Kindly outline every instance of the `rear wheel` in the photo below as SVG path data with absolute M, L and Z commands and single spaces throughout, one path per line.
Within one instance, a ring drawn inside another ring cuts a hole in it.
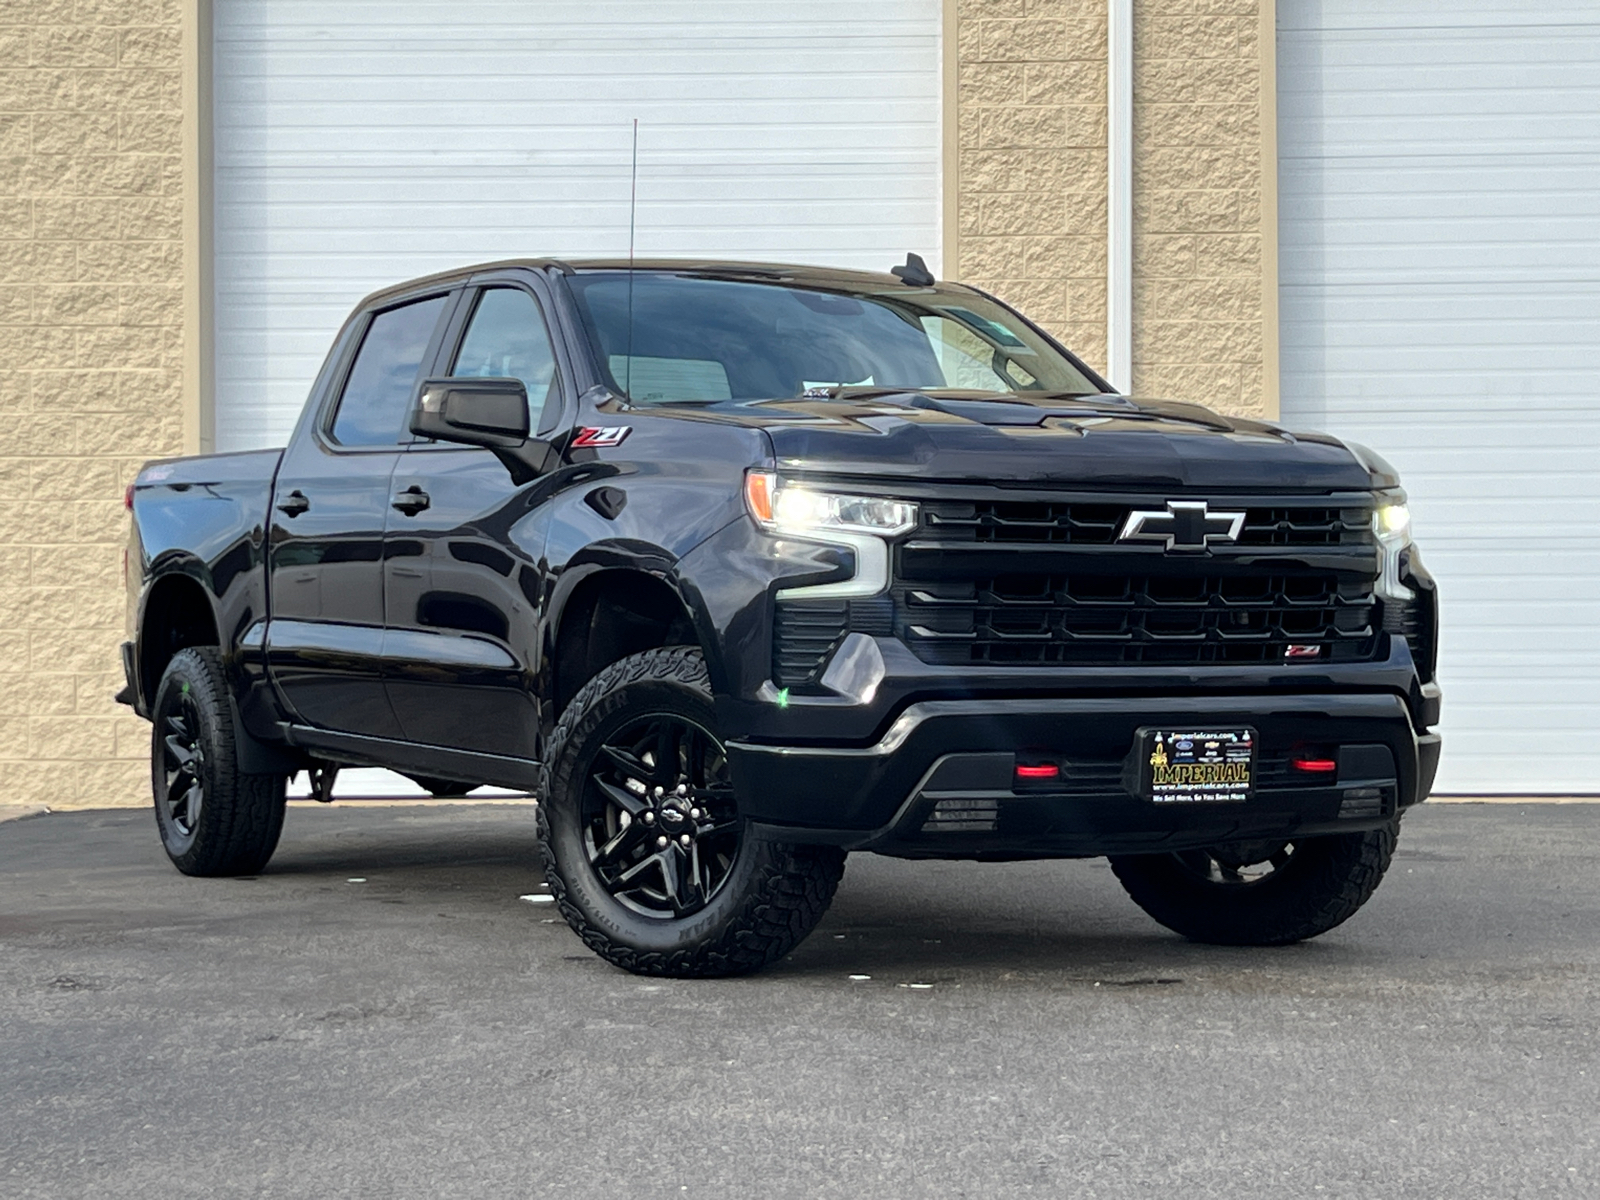
M 181 650 L 170 661 L 158 687 L 152 713 L 152 779 L 156 819 L 163 846 L 174 865 L 185 874 L 203 876 L 254 874 L 269 862 L 280 836 L 285 810 L 285 776 L 248 774 L 238 768 L 232 719 L 219 654 L 215 647 L 193 647 Z
M 1225 945 L 1273 945 L 1291 943 L 1327 932 L 1353 915 L 1374 893 L 1392 859 L 1399 823 L 1372 831 L 1289 841 L 1236 842 L 1195 851 L 1111 858 L 1111 866 L 1133 900 L 1158 922 L 1192 940 Z
M 792 950 L 822 918 L 843 872 L 844 853 L 836 848 L 778 844 L 753 838 L 739 812 L 715 722 L 705 664 L 698 649 L 675 647 L 629 656 L 601 672 L 582 689 L 565 711 L 552 738 L 538 812 L 539 837 L 548 881 L 566 920 L 590 948 L 617 966 L 640 974 L 697 977 L 733 975 L 757 970 Z

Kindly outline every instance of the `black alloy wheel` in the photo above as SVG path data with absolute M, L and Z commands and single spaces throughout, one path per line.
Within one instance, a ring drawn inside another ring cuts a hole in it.
M 653 715 L 629 722 L 604 740 L 591 763 L 583 813 L 585 850 L 592 868 L 609 894 L 627 908 L 648 917 L 682 918 L 703 910 L 729 878 L 739 849 L 740 827 L 723 748 L 715 736 L 692 720 L 674 715 Z
M 180 854 L 191 846 L 199 828 L 205 802 L 205 753 L 201 741 L 201 718 L 190 683 L 183 681 L 168 710 L 158 715 L 162 727 L 158 732 L 161 742 L 161 778 L 158 782 L 156 802 L 171 832 L 167 840 L 168 850 Z
M 1253 886 L 1263 883 L 1288 866 L 1295 852 L 1295 843 L 1286 841 L 1255 841 L 1224 844 L 1202 850 L 1179 852 L 1172 855 L 1184 868 L 1203 881 L 1225 887 Z

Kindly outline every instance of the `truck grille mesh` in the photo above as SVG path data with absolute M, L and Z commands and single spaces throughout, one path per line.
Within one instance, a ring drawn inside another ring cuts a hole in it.
M 1081 665 L 1238 663 L 1280 662 L 1289 644 L 1319 646 L 1324 660 L 1347 660 L 1371 655 L 1373 597 L 1363 586 L 1345 586 L 1332 574 L 1230 576 L 1199 573 L 1181 576 L 1020 574 L 980 578 L 969 583 L 903 584 L 896 588 L 897 618 L 904 641 L 923 661 L 952 664 Z

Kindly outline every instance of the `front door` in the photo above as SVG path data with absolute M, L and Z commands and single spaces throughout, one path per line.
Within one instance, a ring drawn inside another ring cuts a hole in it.
M 405 736 L 415 742 L 517 757 L 536 756 L 539 716 L 534 680 L 541 599 L 540 561 L 545 537 L 537 509 L 538 483 L 516 487 L 506 468 L 489 450 L 418 442 L 403 455 L 393 478 L 395 496 L 406 505 L 390 520 L 385 553 L 387 607 L 386 674 L 389 694 Z M 482 288 L 472 299 L 446 374 L 522 379 L 530 400 L 530 428 L 537 432 L 559 414 L 560 387 L 550 339 L 538 301 L 529 290 L 510 283 Z
M 270 621 L 266 638 L 270 675 L 301 722 L 320 728 L 379 737 L 400 737 L 400 728 L 383 688 L 381 668 L 384 630 L 383 537 L 392 510 L 392 476 L 401 458 L 412 394 L 446 311 L 448 295 L 435 295 L 371 314 L 351 363 L 333 389 L 338 398 L 295 436 L 280 468 L 274 495 L 270 537 Z

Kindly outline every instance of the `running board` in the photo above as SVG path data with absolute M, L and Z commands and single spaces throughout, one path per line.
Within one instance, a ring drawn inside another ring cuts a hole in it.
M 412 773 L 533 792 L 540 786 L 541 764 L 533 760 L 330 731 L 291 723 L 284 729 L 289 744 L 341 764 L 377 766 L 406 774 Z

